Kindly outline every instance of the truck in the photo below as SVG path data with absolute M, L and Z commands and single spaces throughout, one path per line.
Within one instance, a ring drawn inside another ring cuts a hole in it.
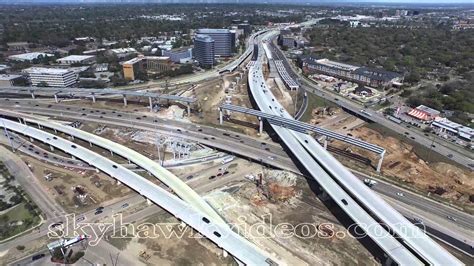
M 223 165 L 230 162 L 234 160 L 235 158 L 234 156 L 231 156 L 224 158 L 221 163 L 223 164 L 221 165 Z
M 376 183 L 377 185 L 377 181 L 367 178 L 365 180 L 364 178 L 364 183 L 369 187 L 373 187 Z

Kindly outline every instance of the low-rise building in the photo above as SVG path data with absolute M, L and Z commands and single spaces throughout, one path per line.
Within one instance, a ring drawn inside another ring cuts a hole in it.
M 69 56 L 68 56 L 58 59 L 57 60 L 58 63 L 66 65 L 79 64 L 85 64 L 83 65 L 91 64 L 95 62 L 95 56 L 91 55 L 71 55 Z
M 32 67 L 23 70 L 23 72 L 27 74 L 32 86 L 37 86 L 60 87 L 67 87 L 71 86 L 75 84 L 77 80 L 77 75 L 72 71 L 68 69 L 52 68 L 36 67 Z
M 448 134 L 454 136 L 456 136 L 468 141 L 474 140 L 474 129 L 462 125 L 451 121 L 446 118 L 442 118 L 438 117 L 431 123 L 431 127 L 435 129 L 439 134 Z
M 3 74 L 0 74 L 0 87 L 10 87 L 18 85 L 17 83 L 24 78 L 22 75 Z
M 362 67 L 338 62 L 332 61 L 328 59 L 317 59 L 313 57 L 307 57 L 303 59 L 302 68 L 305 73 L 320 73 L 359 83 L 367 86 L 376 87 L 389 87 L 395 85 L 400 86 L 403 80 L 403 76 L 397 73 L 375 68 Z
M 410 116 L 423 121 L 432 121 L 438 118 L 439 118 L 440 112 L 424 105 L 417 106 L 419 107 L 414 108 L 407 113 Z
M 122 64 L 123 68 L 124 78 L 128 80 L 135 80 L 137 75 L 139 71 L 144 71 L 148 73 L 157 74 L 163 73 L 172 70 L 174 65 L 173 64 L 169 57 L 157 56 L 140 56 L 127 61 Z
M 16 51 L 25 50 L 29 48 L 29 43 L 27 42 L 8 42 L 7 45 L 8 49 L 13 50 L 18 50 Z
M 114 54 L 119 58 L 123 58 L 129 55 L 137 54 L 137 53 L 136 49 L 132 48 L 119 48 L 117 49 L 111 49 L 110 51 Z
M 193 55 L 192 52 L 192 48 L 188 47 L 187 47 L 182 48 L 169 50 L 163 50 L 162 55 L 170 58 L 170 60 L 176 63 L 185 63 L 191 60 Z
M 52 57 L 55 55 L 46 53 L 38 52 L 33 52 L 31 53 L 26 53 L 14 55 L 9 56 L 8 59 L 13 61 L 30 62 L 35 61 L 33 60 L 38 60 L 45 57 Z

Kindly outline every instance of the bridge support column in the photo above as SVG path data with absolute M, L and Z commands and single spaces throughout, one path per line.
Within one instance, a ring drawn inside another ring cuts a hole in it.
M 378 162 L 376 171 L 379 172 L 381 171 L 381 169 L 384 157 L 385 151 L 383 151 L 380 155 L 379 161 Z
M 54 146 L 50 145 L 50 149 L 53 153 L 54 151 Z
M 30 142 L 34 142 L 34 140 L 31 136 L 29 139 L 30 139 Z
M 326 135 L 324 138 L 324 143 L 323 141 L 324 145 L 323 143 L 324 146 L 324 149 L 327 150 L 328 138 Z
M 148 206 L 152 205 L 152 203 L 147 197 L 146 202 L 147 200 L 147 205 L 150 205 Z
M 95 168 L 96 173 L 100 173 L 100 170 L 97 168 Z
M 22 124 L 23 124 L 21 118 L 18 118 L 19 123 Z
M 223 249 L 222 252 L 223 250 L 222 254 L 225 259 L 228 255 L 228 252 L 227 251 Z
M 58 133 L 56 129 L 54 129 L 55 134 L 57 134 Z
M 90 147 L 94 147 L 93 146 L 92 142 L 89 142 Z
M 149 104 L 150 112 L 154 111 L 153 110 L 153 101 L 152 97 L 149 97 Z
M 117 180 L 117 184 L 118 186 L 121 185 L 121 182 Z
M 74 136 L 72 135 L 70 136 L 72 140 L 74 140 Z
M 223 113 L 221 108 L 219 108 L 219 122 L 221 126 L 223 123 Z
M 114 155 L 113 151 L 111 149 L 110 151 L 112 158 Z
M 188 101 L 187 105 L 187 109 L 188 117 L 192 116 L 191 115 L 191 112 L 190 107 L 191 109 L 190 104 Z
M 35 99 L 35 96 L 34 91 L 30 91 L 32 99 Z
M 96 99 L 95 94 L 92 93 L 92 97 L 93 103 L 96 103 Z
M 125 95 L 123 95 L 123 101 L 125 108 L 127 105 L 127 99 Z
M 263 132 L 263 121 L 262 117 L 258 117 L 259 123 L 259 134 L 261 135 Z
M 76 159 L 75 156 L 71 156 L 71 157 L 74 161 Z
M 54 97 L 55 99 L 55 103 L 56 103 L 60 102 L 58 101 L 58 97 L 55 93 Z

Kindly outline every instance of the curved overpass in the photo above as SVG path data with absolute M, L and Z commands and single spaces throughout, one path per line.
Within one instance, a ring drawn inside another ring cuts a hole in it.
M 372 225 L 368 228 L 364 228 L 367 234 L 394 260 L 400 264 L 419 264 L 422 262 L 412 254 L 415 254 L 428 263 L 436 265 L 458 265 L 462 263 L 436 243 L 368 188 L 325 150 L 312 138 L 302 133 L 289 130 L 272 124 L 273 128 L 293 153 L 317 181 L 342 209 L 356 222 L 360 225 Z M 293 119 L 278 102 L 266 85 L 263 76 L 262 67 L 263 57 L 259 57 L 257 64 L 250 69 L 249 80 L 250 89 L 256 103 L 262 111 L 290 119 Z M 378 238 L 376 232 L 372 230 L 374 226 L 388 233 L 384 238 Z M 379 222 L 388 227 L 388 231 L 400 238 L 401 243 L 384 229 Z M 396 245 L 397 249 L 391 249 L 392 245 Z M 378 220 L 376 221 L 371 215 L 372 213 Z
M 0 126 L 16 132 L 36 139 L 61 150 L 84 161 L 120 181 L 161 207 L 205 236 L 220 247 L 224 249 L 244 263 L 248 265 L 276 265 L 267 255 L 260 252 L 258 248 L 244 238 L 234 232 L 228 227 L 204 212 L 197 210 L 189 204 L 181 200 L 152 182 L 120 165 L 81 146 L 47 132 L 34 128 L 30 126 L 14 122 L 6 119 L 0 118 Z
M 156 162 L 141 154 L 129 148 L 109 140 L 87 132 L 68 126 L 58 123 L 41 119 L 23 118 L 24 121 L 31 123 L 70 135 L 74 137 L 108 150 L 129 160 L 147 171 L 158 179 L 167 186 L 182 199 L 190 205 L 211 217 L 222 225 L 226 224 L 220 215 L 191 188 L 177 177 Z

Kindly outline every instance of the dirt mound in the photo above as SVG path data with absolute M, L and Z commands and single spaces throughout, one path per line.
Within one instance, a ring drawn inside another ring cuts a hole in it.
M 366 128 L 358 128 L 352 131 L 354 136 L 385 148 L 386 154 L 382 169 L 383 174 L 387 176 L 392 176 L 402 181 L 412 184 L 417 188 L 425 191 L 430 192 L 450 200 L 460 201 L 460 203 L 465 203 L 474 204 L 469 199 L 474 189 L 474 174 L 468 171 L 450 164 L 442 162 L 428 164 L 413 152 L 414 147 L 395 138 L 384 136 L 376 131 Z

